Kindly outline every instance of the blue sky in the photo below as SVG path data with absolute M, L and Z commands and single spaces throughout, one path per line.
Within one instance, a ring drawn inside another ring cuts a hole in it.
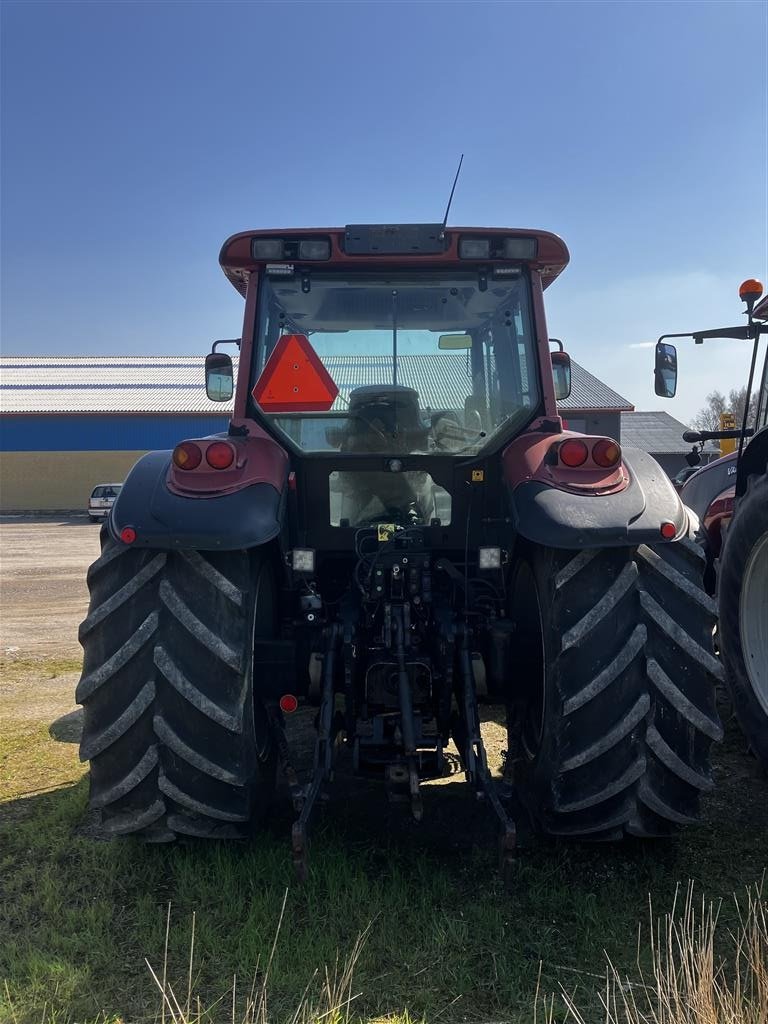
M 565 340 L 571 355 L 641 408 L 664 408 L 686 421 L 714 386 L 725 390 L 745 382 L 749 352 L 735 341 L 681 349 L 679 397 L 665 404 L 652 395 L 651 348 L 636 347 L 665 332 L 742 322 L 737 287 L 746 276 L 768 277 L 767 175 L 768 7 L 763 2 L 657 3 L 378 3 L 49 3 L 5 1 L 2 6 L 2 344 L 4 354 L 203 353 L 213 338 L 239 335 L 243 303 L 218 270 L 218 249 L 229 233 L 248 228 L 441 219 L 459 153 L 466 156 L 450 219 L 451 223 L 542 227 L 563 235 L 572 252 L 572 265 L 547 294 L 550 333 Z

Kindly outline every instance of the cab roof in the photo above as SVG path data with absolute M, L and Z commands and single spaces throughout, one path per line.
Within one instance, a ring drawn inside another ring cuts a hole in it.
M 568 264 L 570 256 L 564 241 L 556 235 L 547 231 L 513 228 L 447 227 L 440 225 L 354 225 L 354 232 L 359 240 L 360 229 L 364 232 L 420 234 L 433 239 L 440 237 L 440 252 L 433 249 L 427 251 L 361 252 L 359 244 L 353 246 L 350 242 L 353 226 L 328 228 L 261 229 L 237 233 L 226 240 L 220 252 L 219 262 L 227 278 L 244 297 L 250 273 L 272 261 L 254 258 L 252 251 L 252 240 L 270 238 L 290 241 L 330 239 L 330 258 L 323 260 L 295 260 L 303 266 L 316 266 L 320 269 L 329 266 L 350 268 L 362 266 L 449 266 L 456 268 L 486 263 L 490 266 L 513 263 L 523 263 L 541 274 L 543 288 L 548 287 Z M 469 239 L 500 239 L 506 237 L 535 240 L 531 248 L 535 255 L 522 259 L 468 259 L 459 257 L 459 240 L 465 237 Z M 274 262 L 294 262 L 289 259 Z

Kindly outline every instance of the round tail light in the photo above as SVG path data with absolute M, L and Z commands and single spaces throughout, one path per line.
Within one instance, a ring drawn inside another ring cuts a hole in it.
M 202 460 L 202 452 L 199 446 L 192 442 L 183 442 L 174 449 L 172 457 L 172 461 L 177 468 L 184 470 L 192 470 L 198 467 Z
M 234 451 L 231 445 L 224 442 L 217 442 L 208 446 L 206 453 L 206 460 L 211 467 L 218 470 L 226 469 L 234 462 Z
M 611 468 L 617 465 L 621 458 L 621 450 L 619 444 L 610 439 L 601 439 L 595 443 L 592 449 L 592 460 L 599 466 L 603 468 Z
M 558 451 L 558 455 L 561 463 L 572 468 L 578 467 L 584 464 L 589 454 L 587 446 L 583 441 L 576 439 L 570 439 L 561 443 Z

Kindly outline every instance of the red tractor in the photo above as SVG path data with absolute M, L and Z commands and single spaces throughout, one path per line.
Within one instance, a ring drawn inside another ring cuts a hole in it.
M 243 232 L 226 241 L 219 257 L 225 276 L 246 301 L 235 386 L 232 359 L 215 344 L 206 361 L 206 391 L 213 400 L 236 400 L 228 432 L 145 455 L 130 472 L 103 531 L 101 556 L 89 570 L 90 608 L 79 634 L 86 654 L 76 698 L 85 708 L 81 757 L 91 763 L 91 799 L 108 833 L 165 842 L 178 836 L 235 837 L 253 833 L 273 797 L 278 763 L 289 783 L 297 814 L 293 835 L 295 860 L 303 869 L 308 821 L 319 793 L 337 771 L 373 776 L 421 818 L 421 783 L 448 773 L 447 746 L 454 743 L 467 779 L 497 815 L 507 855 L 515 847 L 511 795 L 545 834 L 596 839 L 668 835 L 697 817 L 700 794 L 711 787 L 710 746 L 722 736 L 713 686 L 721 668 L 710 649 L 715 607 L 700 585 L 706 561 L 694 537 L 697 525 L 657 463 L 641 450 L 623 451 L 612 437 L 584 436 L 565 430 L 556 403 L 570 391 L 570 360 L 548 337 L 542 295 L 568 264 L 567 246 L 553 234 L 534 230 L 450 228 L 437 224 Z M 506 709 L 508 748 L 504 781 L 491 776 L 479 723 L 480 699 Z M 291 713 L 301 704 L 317 707 L 314 767 L 301 779 L 292 742 Z
M 755 754 L 768 768 L 768 349 L 764 353 L 753 423 L 749 422 L 750 401 L 761 341 L 768 333 L 768 298 L 756 305 L 762 293 L 761 283 L 751 279 L 741 284 L 740 295 L 747 305 L 748 324 L 697 332 L 687 335 L 667 335 L 658 340 L 656 352 L 656 393 L 662 397 L 672 397 L 676 391 L 677 351 L 665 339 L 671 337 L 692 337 L 696 343 L 719 338 L 751 341 L 753 347 L 743 422 L 738 430 L 686 432 L 682 437 L 689 442 L 738 438 L 738 450 L 703 467 L 684 484 L 680 498 L 701 517 L 709 566 L 705 579 L 708 591 L 718 594 L 719 618 L 719 639 L 728 684 L 736 715 Z

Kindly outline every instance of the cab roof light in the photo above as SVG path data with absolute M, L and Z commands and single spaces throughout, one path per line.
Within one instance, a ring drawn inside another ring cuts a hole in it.
M 329 237 L 299 239 L 293 238 L 252 238 L 251 243 L 251 252 L 253 260 L 273 261 L 292 260 L 315 261 L 328 261 L 331 256 L 331 243 Z
M 252 258 L 256 260 L 282 260 L 284 257 L 284 243 L 283 239 L 277 238 L 252 238 L 251 247 Z
M 331 246 L 330 239 L 306 239 L 298 241 L 298 258 L 302 260 L 324 261 L 330 259 L 331 253 Z
M 537 254 L 537 246 L 538 240 L 534 237 L 508 237 L 504 239 L 504 256 L 508 259 L 518 259 L 523 260 L 534 259 Z
M 536 258 L 538 241 L 536 237 L 497 237 L 484 238 L 464 236 L 459 239 L 458 250 L 460 259 L 485 260 L 489 259 L 530 260 Z
M 468 238 L 464 237 L 460 239 L 458 249 L 460 258 L 466 259 L 487 260 L 490 256 L 490 239 Z

